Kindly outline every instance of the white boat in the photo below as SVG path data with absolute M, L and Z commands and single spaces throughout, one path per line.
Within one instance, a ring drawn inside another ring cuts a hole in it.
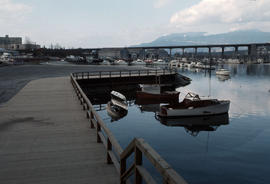
M 121 65 L 127 65 L 128 63 L 126 61 L 122 60 L 116 60 L 115 59 L 114 64 Z
M 107 112 L 107 113 L 111 118 L 112 123 L 114 121 L 116 121 L 122 118 L 127 115 L 128 111 L 127 110 L 120 107 L 116 105 L 111 101 L 110 100 L 107 104 L 106 108 Z
M 198 116 L 215 115 L 219 114 L 228 113 L 230 104 L 230 101 L 228 100 L 207 99 L 202 99 L 196 94 L 192 93 L 188 93 L 182 102 L 173 104 L 166 105 L 162 105 L 160 109 L 159 116 L 164 117 L 194 116 Z
M 118 106 L 123 109 L 128 110 L 128 107 L 126 97 L 122 94 L 116 91 L 112 91 L 111 94 L 111 100 L 112 104 Z
M 153 62 L 153 64 L 160 65 L 166 64 L 167 63 L 163 60 L 161 59 L 157 59 L 159 60 Z
M 138 65 L 142 65 L 146 64 L 143 60 L 139 59 L 136 60 L 131 62 L 131 64 Z
M 127 100 L 126 102 L 126 97 L 122 94 L 116 91 L 112 91 L 111 94 L 111 101 L 108 102 L 106 108 L 108 115 L 112 118 L 111 121 L 115 121 L 127 115 L 128 109 Z
M 179 61 L 177 60 L 171 60 L 169 63 L 169 67 L 171 68 L 175 67 L 179 67 Z
M 229 76 L 230 75 L 230 71 L 226 69 L 220 68 L 222 69 L 219 69 L 216 71 L 216 75 L 224 75 Z
M 203 68 L 204 66 L 201 62 L 197 62 L 195 65 L 195 68 Z
M 0 55 L 0 62 L 7 63 L 12 63 L 14 61 L 11 54 L 9 53 L 3 53 L 1 57 Z

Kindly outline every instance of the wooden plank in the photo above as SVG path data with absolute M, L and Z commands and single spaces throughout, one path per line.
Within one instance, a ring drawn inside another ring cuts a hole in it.
M 134 173 L 131 171 L 134 171 L 135 165 L 136 164 L 132 164 L 132 166 L 127 170 L 126 171 L 126 172 L 121 175 L 121 182 L 124 181 L 125 181 Z
M 120 174 L 120 165 L 118 160 L 115 155 L 113 151 L 108 151 L 108 152 L 113 163 L 118 173 Z
M 187 184 L 187 182 L 178 174 L 174 171 L 171 167 L 155 150 L 141 138 L 137 139 L 136 140 L 136 145 L 143 153 L 148 159 L 155 167 L 161 174 L 165 179 L 166 181 L 170 181 L 167 183 L 172 183 Z
M 99 131 L 98 134 L 101 141 L 104 145 L 107 150 L 107 143 L 106 139 L 101 131 Z
M 144 181 L 148 184 L 156 184 L 156 182 L 153 178 L 145 168 L 141 166 L 136 166 L 136 168 L 141 175 Z
M 133 139 L 132 142 L 129 143 L 129 144 L 125 149 L 120 156 L 121 161 L 123 159 L 125 159 L 129 156 L 134 152 L 135 142 L 136 139 Z

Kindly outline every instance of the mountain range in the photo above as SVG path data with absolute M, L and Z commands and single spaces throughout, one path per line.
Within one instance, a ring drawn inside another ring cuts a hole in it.
M 243 30 L 239 31 L 236 31 L 219 34 L 208 34 L 205 32 L 195 32 L 179 33 L 175 33 L 163 36 L 160 37 L 153 41 L 149 43 L 143 43 L 135 46 L 165 46 L 186 45 L 193 45 L 214 44 L 239 44 L 244 43 L 242 44 L 249 43 L 263 43 L 270 42 L 270 32 L 264 32 L 257 30 Z

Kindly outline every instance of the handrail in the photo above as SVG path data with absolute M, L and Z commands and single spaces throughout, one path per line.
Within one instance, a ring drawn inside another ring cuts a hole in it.
M 139 70 L 117 71 L 106 71 L 88 72 L 77 72 L 70 74 L 77 79 L 83 79 L 100 78 L 105 78 L 122 77 L 141 76 L 149 76 L 166 75 L 170 75 L 178 73 L 173 69 L 145 69 L 143 70 Z
M 103 143 L 106 149 L 107 153 L 107 164 L 111 164 L 113 163 L 117 171 L 120 175 L 120 183 L 126 183 L 131 175 L 135 173 L 135 183 L 142 183 L 142 179 L 147 183 L 156 183 L 150 174 L 143 166 L 142 159 L 142 154 L 150 161 L 163 177 L 163 183 L 174 184 L 186 184 L 187 182 L 173 170 L 169 164 L 148 144 L 141 138 L 134 138 L 124 151 L 119 143 L 112 133 L 108 128 L 96 111 L 90 101 L 85 94 L 79 85 L 76 79 L 76 73 L 70 75 L 72 84 L 82 105 L 84 110 L 86 110 L 86 115 L 90 122 L 90 127 L 95 128 L 97 137 L 97 143 Z M 134 152 L 134 162 L 130 168 L 126 170 L 126 159 Z

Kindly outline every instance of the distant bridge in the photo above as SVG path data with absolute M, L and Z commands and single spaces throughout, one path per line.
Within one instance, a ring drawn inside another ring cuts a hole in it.
M 258 47 L 265 46 L 270 46 L 270 43 L 249 43 L 245 44 L 212 44 L 196 45 L 192 45 L 166 46 L 152 46 L 134 47 L 114 47 L 96 48 L 89 48 L 89 50 L 93 51 L 97 51 L 104 49 L 108 50 L 119 49 L 136 49 L 140 50 L 155 49 L 169 49 L 171 54 L 172 49 L 182 49 L 184 54 L 184 50 L 188 48 L 192 48 L 195 50 L 195 54 L 197 54 L 198 47 L 199 48 L 208 48 L 208 53 L 211 54 L 212 47 L 213 48 L 221 48 L 222 50 L 222 55 L 224 55 L 225 48 L 232 47 L 233 47 L 235 52 L 238 52 L 239 47 L 247 47 L 248 53 L 248 55 L 256 55 L 256 51 Z

